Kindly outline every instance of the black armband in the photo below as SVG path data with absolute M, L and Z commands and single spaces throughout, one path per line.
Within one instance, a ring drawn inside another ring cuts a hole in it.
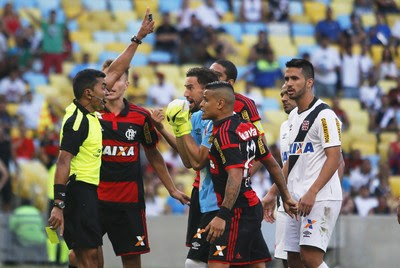
M 218 212 L 216 216 L 226 221 L 230 220 L 232 217 L 232 215 L 231 210 L 230 210 L 227 208 L 223 206 L 221 206 L 219 211 Z
M 65 201 L 66 195 L 66 185 L 62 184 L 54 184 L 54 200 L 60 200 Z

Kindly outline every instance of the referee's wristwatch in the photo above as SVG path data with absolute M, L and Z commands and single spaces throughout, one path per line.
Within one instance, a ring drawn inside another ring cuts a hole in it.
M 131 42 L 134 42 L 138 44 L 138 45 L 142 44 L 142 41 L 141 40 L 136 37 L 138 36 L 133 36 L 132 35 Z
M 64 201 L 60 201 L 58 202 L 54 202 L 54 207 L 61 208 L 59 209 L 64 209 L 65 207 L 65 202 Z

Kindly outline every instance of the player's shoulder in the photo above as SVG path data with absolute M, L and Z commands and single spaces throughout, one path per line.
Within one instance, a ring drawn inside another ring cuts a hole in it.
M 137 113 L 147 117 L 150 117 L 150 113 L 149 110 L 145 108 L 132 103 L 129 103 L 128 101 L 128 109 L 129 113 Z
M 288 121 L 290 120 L 287 120 L 283 122 L 282 123 L 280 127 L 280 130 L 281 132 L 287 130 L 285 129 L 289 129 L 289 126 Z
M 251 139 L 257 136 L 259 136 L 259 133 L 257 129 L 254 125 L 254 124 L 250 122 L 236 116 L 237 118 L 232 119 L 233 123 L 231 124 L 229 128 L 230 132 L 234 133 L 239 136 L 241 140 L 246 141 Z
M 239 93 L 235 93 L 235 100 L 238 101 L 242 102 L 243 103 L 247 106 L 248 106 L 252 105 L 251 106 L 255 105 L 255 101 L 250 98 L 244 95 Z

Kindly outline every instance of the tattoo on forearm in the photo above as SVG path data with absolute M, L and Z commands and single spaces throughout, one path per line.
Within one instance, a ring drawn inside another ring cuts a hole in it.
M 240 180 L 235 179 L 231 176 L 229 176 L 227 180 L 227 184 L 225 190 L 225 194 L 224 199 L 222 205 L 223 206 L 229 209 L 232 209 L 236 201 L 240 191 L 241 182 L 241 178 Z

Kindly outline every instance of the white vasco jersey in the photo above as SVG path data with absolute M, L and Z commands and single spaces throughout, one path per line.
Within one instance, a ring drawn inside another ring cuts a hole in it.
M 289 130 L 288 119 L 281 124 L 280 131 L 280 151 L 282 163 L 283 166 L 288 159 L 289 147 Z M 282 205 L 282 200 L 280 197 L 280 204 L 278 208 L 278 211 L 284 211 L 284 209 Z
M 295 200 L 299 200 L 308 190 L 318 177 L 327 158 L 324 151 L 327 148 L 341 145 L 341 123 L 334 112 L 330 109 L 325 109 L 320 111 L 314 122 L 305 137 L 304 142 L 294 142 L 301 126 L 306 131 L 309 126 L 308 120 L 304 120 L 322 101 L 318 99 L 310 108 L 298 114 L 298 108 L 293 109 L 290 114 L 288 119 L 289 133 L 289 156 L 294 155 L 299 155 L 298 159 L 291 171 L 288 177 L 288 189 L 291 195 Z M 332 177 L 327 183 L 319 192 L 316 197 L 316 201 L 329 200 L 342 200 L 342 191 L 337 170 Z

